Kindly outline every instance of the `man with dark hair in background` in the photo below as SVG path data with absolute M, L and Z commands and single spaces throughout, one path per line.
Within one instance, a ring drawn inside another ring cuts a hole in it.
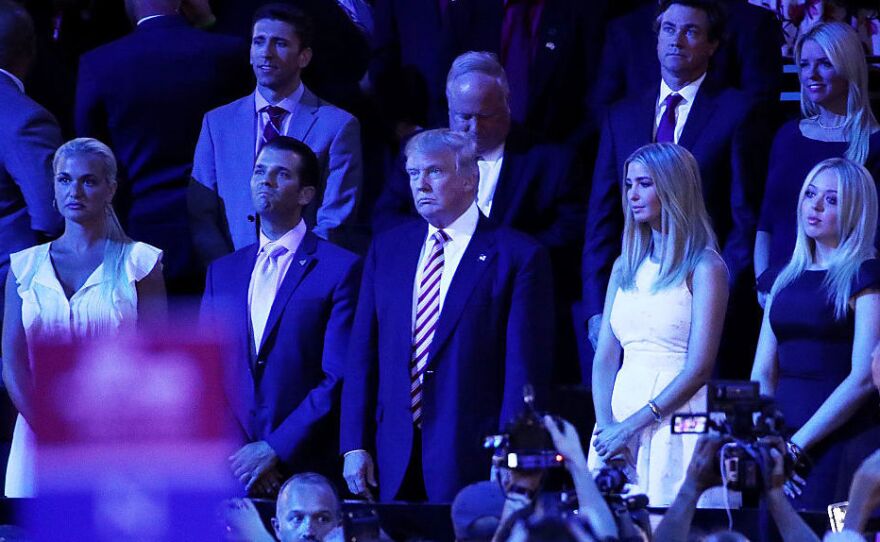
M 61 134 L 55 118 L 45 109 L 27 96 L 23 82 L 33 61 L 35 53 L 34 25 L 24 7 L 11 0 L 0 0 L 0 279 L 5 281 L 9 263 L 9 254 L 37 244 L 49 236 L 56 236 L 62 229 L 62 218 L 53 207 L 54 192 L 52 158 L 61 141 Z M 4 297 L 0 293 L 0 307 Z
M 193 156 L 202 116 L 246 91 L 250 78 L 244 59 L 245 43 L 235 38 L 211 34 L 192 28 L 179 14 L 180 0 L 126 0 L 126 9 L 135 27 L 133 33 L 83 55 L 79 67 L 75 119 L 77 135 L 105 140 L 118 158 L 120 182 L 115 204 L 122 225 L 133 238 L 155 245 L 164 251 L 164 270 L 170 294 L 198 294 L 203 286 L 203 271 L 199 272 L 191 237 L 186 205 L 186 192 L 191 173 Z

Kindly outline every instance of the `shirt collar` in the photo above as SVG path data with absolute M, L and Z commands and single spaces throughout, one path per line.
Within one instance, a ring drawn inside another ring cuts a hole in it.
M 20 90 L 23 94 L 25 92 L 23 82 L 18 77 L 7 71 L 1 68 L 0 67 L 0 72 L 8 76 L 12 81 Z
M 304 86 L 302 81 L 294 92 L 277 103 L 272 104 L 264 98 L 258 88 L 255 93 L 255 104 L 256 112 L 259 113 L 265 106 L 272 105 L 285 109 L 288 113 L 292 113 L 300 101 L 304 91 Z
M 147 16 L 142 18 L 137 21 L 136 26 L 140 26 L 143 23 L 152 19 L 165 16 L 164 14 L 156 14 L 158 15 L 153 15 Z
M 442 230 L 449 236 L 451 241 L 455 241 L 459 237 L 468 237 L 472 236 L 476 228 L 480 214 L 475 200 L 470 207 L 449 225 Z M 431 238 L 439 229 L 429 223 L 428 228 L 428 238 Z
M 692 104 L 701 85 L 706 77 L 705 71 L 702 76 L 688 84 L 678 91 L 673 91 L 661 77 L 660 94 L 658 104 L 662 104 L 669 95 L 675 92 L 681 96 L 687 104 Z
M 505 145 L 504 141 L 499 146 L 492 150 L 482 154 L 478 157 L 478 161 L 495 162 L 502 158 L 504 153 Z
M 261 230 L 259 237 L 259 245 L 261 250 L 266 244 L 271 243 L 278 245 L 284 246 L 287 250 L 289 254 L 294 254 L 298 248 L 307 230 L 304 220 L 302 218 L 297 225 L 275 241 L 271 241 Z

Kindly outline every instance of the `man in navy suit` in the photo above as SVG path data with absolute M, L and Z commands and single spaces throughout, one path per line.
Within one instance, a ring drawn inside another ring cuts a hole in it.
M 111 146 L 119 164 L 120 183 L 115 202 L 122 225 L 130 236 L 164 249 L 163 263 L 169 292 L 173 294 L 195 294 L 203 287 L 203 272 L 199 273 L 192 244 L 186 204 L 186 196 L 202 115 L 244 93 L 251 79 L 243 56 L 247 45 L 241 40 L 193 29 L 177 12 L 181 0 L 129 0 L 125 4 L 136 27 L 133 33 L 83 55 L 79 67 L 75 120 L 77 135 L 98 138 Z
M 17 3 L 7 0 L 0 0 L 0 279 L 5 280 L 9 263 L 9 254 L 36 244 L 46 237 L 60 234 L 62 227 L 62 218 L 53 207 L 53 187 L 52 156 L 61 142 L 60 130 L 55 119 L 46 109 L 26 96 L 22 82 L 34 57 L 35 49 L 34 25 L 26 10 Z M 0 307 L 4 297 L 0 292 Z
M 359 266 L 358 257 L 325 241 L 306 229 L 301 210 L 313 199 L 320 176 L 319 162 L 309 147 L 293 138 L 278 136 L 264 146 L 258 157 L 250 184 L 253 204 L 259 216 L 260 241 L 219 259 L 209 266 L 202 306 L 204 317 L 228 333 L 230 344 L 226 394 L 245 443 L 231 458 L 231 470 L 251 494 L 273 495 L 286 477 L 295 472 L 313 471 L 332 476 L 337 473 L 338 427 L 338 396 L 357 293 Z
M 727 12 L 726 34 L 713 55 L 707 74 L 707 81 L 717 87 L 734 87 L 762 100 L 777 100 L 781 89 L 782 67 L 781 47 L 782 35 L 779 22 L 772 12 L 740 0 L 721 0 Z M 658 59 L 653 52 L 656 47 L 656 37 L 650 30 L 655 26 L 658 7 L 658 0 L 648 0 L 631 12 L 612 20 L 607 25 L 601 63 L 593 99 L 594 107 L 602 111 L 622 98 L 640 95 L 645 88 L 657 86 L 660 78 Z
M 449 503 L 463 486 L 488 477 L 490 468 L 489 456 L 481 447 L 482 438 L 499 430 L 521 410 L 524 384 L 534 384 L 538 399 L 544 396 L 551 375 L 545 363 L 552 358 L 553 326 L 552 283 L 549 258 L 544 248 L 523 234 L 506 228 L 490 228 L 475 201 L 479 174 L 472 138 L 444 129 L 421 132 L 408 141 L 406 166 L 415 205 L 421 217 L 375 237 L 367 257 L 347 361 L 342 403 L 341 449 L 344 456 L 344 476 L 351 492 L 366 496 L 376 484 L 377 467 L 380 499 L 424 500 Z
M 578 267 L 585 215 L 586 183 L 578 163 L 570 150 L 558 144 L 534 144 L 521 128 L 511 128 L 510 91 L 504 70 L 493 53 L 467 52 L 457 57 L 448 73 L 446 93 L 449 110 L 449 127 L 469 135 L 475 141 L 480 176 L 477 193 L 478 206 L 490 225 L 510 227 L 530 235 L 550 250 L 553 265 L 559 335 L 557 345 L 561 363 L 556 366 L 557 381 L 576 382 L 579 378 L 570 308 L 580 293 Z M 409 185 L 401 163 L 389 179 L 374 211 L 374 231 L 384 231 L 417 215 Z
M 609 277 L 614 260 L 620 254 L 623 225 L 621 190 L 624 162 L 634 150 L 653 141 L 671 141 L 691 150 L 700 167 L 704 198 L 730 274 L 732 288 L 744 284 L 750 285 L 751 249 L 754 239 L 755 218 L 765 169 L 758 136 L 751 119 L 752 110 L 749 99 L 740 91 L 713 87 L 706 76 L 709 61 L 718 46 L 723 27 L 723 14 L 714 0 L 665 0 L 661 8 L 657 45 L 661 71 L 661 83 L 642 96 L 619 102 L 608 111 L 604 120 L 589 202 L 583 256 L 583 298 L 592 341 L 597 333 Z
M 442 45 L 445 10 L 449 4 L 448 0 L 377 0 L 374 9 L 375 30 L 373 38 L 373 57 L 370 63 L 370 80 L 384 113 L 394 125 L 397 133 L 409 133 L 415 126 L 434 127 L 442 125 L 444 121 L 443 92 L 444 78 L 448 65 L 445 60 Z
M 346 112 L 320 99 L 301 82 L 301 72 L 311 61 L 312 22 L 310 18 L 297 8 L 282 4 L 266 4 L 255 12 L 250 53 L 250 61 L 257 79 L 257 87 L 254 93 L 212 111 L 205 115 L 195 153 L 188 202 L 196 248 L 203 261 L 209 262 L 224 254 L 251 244 L 258 238 L 253 209 L 245 180 L 250 176 L 259 146 L 278 134 L 291 136 L 309 145 L 318 157 L 322 170 L 315 203 L 304 211 L 306 222 L 320 238 L 344 243 L 354 216 L 362 174 L 360 128 L 356 119 Z

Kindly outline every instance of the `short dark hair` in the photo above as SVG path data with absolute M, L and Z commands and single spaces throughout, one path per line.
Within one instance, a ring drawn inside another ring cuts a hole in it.
M 300 186 L 313 186 L 317 187 L 320 177 L 320 165 L 317 157 L 309 146 L 297 139 L 287 136 L 277 136 L 263 146 L 260 152 L 266 149 L 271 149 L 292 152 L 300 158 L 300 167 L 297 173 L 299 177 Z
M 665 11 L 670 7 L 676 4 L 696 9 L 702 10 L 707 16 L 709 22 L 708 39 L 713 42 L 719 42 L 724 39 L 726 30 L 727 14 L 725 6 L 717 0 L 661 0 L 658 9 L 654 27 L 655 31 L 659 31 L 659 21 Z
M 283 3 L 270 3 L 260 7 L 255 11 L 252 22 L 252 28 L 258 21 L 266 19 L 281 21 L 291 25 L 300 42 L 300 47 L 303 48 L 311 47 L 314 36 L 314 27 L 312 19 L 309 15 L 299 8 Z
M 33 56 L 35 52 L 35 32 L 32 19 L 24 7 L 20 4 L 12 0 L 0 0 L 0 68 L 8 68 L 19 60 Z

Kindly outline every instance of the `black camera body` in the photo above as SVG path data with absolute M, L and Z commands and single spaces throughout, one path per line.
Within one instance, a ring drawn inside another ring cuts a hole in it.
M 674 434 L 704 433 L 711 429 L 718 432 L 727 442 L 722 446 L 716 458 L 716 463 L 727 488 L 745 493 L 759 492 L 764 488 L 763 471 L 763 450 L 769 447 L 758 439 L 772 435 L 784 438 L 785 425 L 783 417 L 776 407 L 773 399 L 759 394 L 758 382 L 740 381 L 715 381 L 708 384 L 707 414 L 677 413 L 673 415 L 672 428 Z M 794 465 L 786 454 L 785 459 L 786 476 L 790 476 Z
M 556 450 L 551 437 L 544 425 L 543 415 L 534 408 L 534 393 L 531 385 L 525 385 L 523 395 L 524 407 L 517 417 L 506 424 L 504 433 L 485 437 L 483 443 L 484 448 L 494 450 L 492 461 L 494 466 L 517 470 L 542 470 L 563 467 L 564 459 Z

